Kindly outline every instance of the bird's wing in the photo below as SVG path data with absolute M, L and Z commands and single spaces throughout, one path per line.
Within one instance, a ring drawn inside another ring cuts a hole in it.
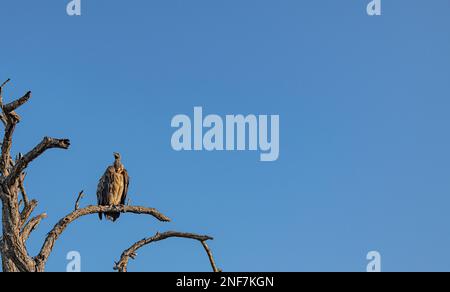
M 113 178 L 114 167 L 110 166 L 106 170 L 104 174 L 101 178 L 98 185 L 97 193 L 97 197 L 98 205 L 109 205 L 108 199 L 108 195 L 110 191 L 110 188 L 112 184 Z
M 128 191 L 129 183 L 129 177 L 128 173 L 126 169 L 125 168 L 123 172 L 124 184 L 123 193 L 121 199 L 121 204 L 124 205 L 125 205 Z

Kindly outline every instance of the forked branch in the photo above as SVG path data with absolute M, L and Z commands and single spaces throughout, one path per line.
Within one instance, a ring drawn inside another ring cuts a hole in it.
M 79 208 L 79 204 L 82 198 L 84 198 L 84 191 L 80 191 L 77 198 L 75 205 L 75 210 L 78 210 Z
M 1 142 L 0 165 L 0 198 L 2 202 L 3 237 L 0 237 L 0 255 L 2 259 L 2 271 L 15 271 L 40 272 L 45 270 L 45 266 L 57 240 L 70 224 L 83 216 L 100 213 L 112 212 L 142 214 L 149 215 L 163 222 L 171 220 L 156 209 L 136 206 L 123 205 L 119 206 L 88 206 L 80 209 L 80 201 L 84 196 L 83 192 L 79 192 L 75 205 L 75 210 L 60 220 L 48 234 L 38 255 L 32 259 L 29 255 L 26 244 L 30 235 L 47 215 L 43 213 L 32 218 L 30 217 L 37 206 L 37 201 L 29 199 L 24 186 L 25 172 L 28 165 L 48 150 L 53 148 L 68 149 L 70 145 L 69 139 L 58 139 L 46 137 L 36 146 L 25 155 L 19 154 L 13 161 L 11 153 L 14 132 L 17 125 L 20 121 L 20 117 L 15 111 L 30 100 L 31 96 L 30 90 L 21 97 L 9 103 L 3 103 L 3 89 L 10 80 L 8 79 L 0 85 L 0 120 L 5 126 L 4 136 Z M 185 233 L 169 231 L 164 233 L 158 233 L 154 236 L 140 241 L 136 243 L 123 253 L 115 268 L 122 272 L 126 272 L 129 258 L 134 258 L 138 249 L 150 243 L 163 240 L 172 237 L 187 238 L 200 241 L 208 256 L 213 272 L 221 271 L 216 267 L 212 253 L 206 243 L 211 237 L 189 233 Z M 19 202 L 19 191 L 23 196 Z
M 37 227 L 40 223 L 42 219 L 47 218 L 47 214 L 45 213 L 43 213 L 33 218 L 27 223 L 25 225 L 22 230 L 21 235 L 23 242 L 26 242 L 30 235 Z
M 123 252 L 119 261 L 115 264 L 114 269 L 120 272 L 127 272 L 127 268 L 128 264 L 130 258 L 134 260 L 137 255 L 137 250 L 148 244 L 159 241 L 174 237 L 181 238 L 186 238 L 195 240 L 200 241 L 207 254 L 213 271 L 216 272 L 220 272 L 215 263 L 212 253 L 210 249 L 206 243 L 209 240 L 213 240 L 213 238 L 209 236 L 190 233 L 187 233 L 172 231 L 162 233 L 157 232 L 154 236 L 140 240 L 134 244 L 129 248 Z
M 0 106 L 3 106 L 3 91 L 4 87 L 11 81 L 8 77 L 8 79 L 0 85 Z
M 70 145 L 70 140 L 66 139 L 57 139 L 48 137 L 44 137 L 41 143 L 40 143 L 34 148 L 29 152 L 19 159 L 12 169 L 12 170 L 6 181 L 7 185 L 11 185 L 14 184 L 21 174 L 27 167 L 31 162 L 41 155 L 47 150 L 54 148 L 64 149 L 68 149 Z
M 27 193 L 25 189 L 24 182 L 26 175 L 26 173 L 24 172 L 22 172 L 19 177 L 19 189 L 22 195 L 22 198 L 24 206 L 25 208 L 29 203 L 29 199 Z
M 78 209 L 69 214 L 58 222 L 48 234 L 38 256 L 35 257 L 37 271 L 43 271 L 47 260 L 53 248 L 56 241 L 63 232 L 68 226 L 72 222 L 83 216 L 94 214 L 112 212 L 143 214 L 150 215 L 162 222 L 169 222 L 170 218 L 161 213 L 157 210 L 153 208 L 142 207 L 138 206 L 126 206 L 122 205 L 120 206 L 90 206 L 80 209 Z
M 20 215 L 21 228 L 24 226 L 37 206 L 38 204 L 39 203 L 35 200 L 31 200 L 27 205 L 26 204 Z
M 15 110 L 19 107 L 26 103 L 31 97 L 31 91 L 28 91 L 25 95 L 18 99 L 10 103 L 3 105 L 3 111 L 6 113 L 4 114 L 9 113 Z
M 3 140 L 1 148 L 1 168 L 0 170 L 4 177 L 9 174 L 8 168 L 12 162 L 10 153 L 12 145 L 12 138 L 17 124 L 20 120 L 20 117 L 14 112 L 3 112 L 5 118 L 6 124 Z

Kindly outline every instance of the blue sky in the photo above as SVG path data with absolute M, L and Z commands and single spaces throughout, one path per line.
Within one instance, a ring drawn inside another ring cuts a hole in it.
M 88 194 L 81 204 L 93 204 L 98 179 L 112 159 L 112 151 L 119 151 L 132 178 L 130 194 L 133 204 L 155 207 L 173 219 L 172 223 L 159 223 L 147 216 L 123 215 L 117 223 L 100 222 L 96 216 L 85 217 L 69 227 L 57 243 L 47 266 L 47 271 L 64 271 L 67 265 L 66 254 L 73 250 L 81 252 L 83 271 L 110 271 L 123 250 L 136 241 L 158 231 L 175 230 L 209 234 L 216 238 L 210 243 L 219 266 L 226 271 L 366 271 L 366 253 L 372 250 L 381 252 L 383 271 L 450 271 L 450 153 L 450 114 L 450 2 L 445 0 L 425 1 L 383 1 L 383 16 L 368 17 L 365 8 L 369 0 L 348 1 L 246 0 L 175 0 L 129 1 L 83 0 L 82 17 L 68 17 L 65 12 L 66 1 L 0 1 L 1 47 L 0 80 L 13 78 L 4 98 L 11 100 L 32 89 L 34 98 L 19 111 L 23 119 L 16 132 L 14 151 L 26 152 L 46 135 L 71 138 L 72 146 L 69 151 L 51 150 L 29 168 L 26 185 L 30 196 L 39 200 L 38 212 L 48 212 L 48 217 L 30 239 L 29 248 L 33 255 L 37 253 L 45 235 L 58 220 L 72 210 L 77 193 L 83 189 Z M 202 106 L 205 114 L 280 114 L 280 158 L 277 162 L 263 163 L 256 152 L 174 152 L 170 145 L 172 117 L 177 114 L 192 114 L 193 106 Z M 208 261 L 198 243 L 175 238 L 143 249 L 129 267 L 129 271 L 209 271 Z

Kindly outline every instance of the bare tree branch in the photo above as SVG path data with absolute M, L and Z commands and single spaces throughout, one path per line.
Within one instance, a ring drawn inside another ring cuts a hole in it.
M 1 151 L 0 171 L 5 176 L 9 175 L 8 167 L 12 164 L 10 152 L 12 145 L 12 137 L 15 130 L 17 123 L 20 121 L 20 117 L 14 112 L 5 113 L 6 119 L 6 126 L 2 144 Z
M 6 128 L 7 125 L 7 121 L 6 116 L 2 113 L 0 113 L 0 120 Z
M 9 77 L 7 80 L 0 85 L 0 105 L 4 104 L 3 103 L 3 89 L 6 85 L 6 84 L 10 82 L 10 81 Z
M 11 79 L 7 79 L 5 82 L 4 81 L 0 87 L 0 108 L 3 108 L 3 89 L 5 86 L 10 80 Z M 0 114 L 0 118 L 1 122 L 4 124 L 5 128 L 7 124 L 7 120 L 5 115 L 2 111 Z
M 38 256 L 35 257 L 36 265 L 38 271 L 43 271 L 46 262 L 53 248 L 56 241 L 70 223 L 83 216 L 88 215 L 100 213 L 113 212 L 127 213 L 142 214 L 150 215 L 163 222 L 169 222 L 170 220 L 168 217 L 161 213 L 157 210 L 153 208 L 149 208 L 137 206 L 125 206 L 90 206 L 80 209 L 74 211 L 59 221 L 54 227 L 48 234 Z
M 49 149 L 55 148 L 66 149 L 70 148 L 70 141 L 66 139 L 58 139 L 46 137 L 28 153 L 24 155 L 19 154 L 13 161 L 11 153 L 14 132 L 21 117 L 16 113 L 17 109 L 29 101 L 32 95 L 30 91 L 20 98 L 6 104 L 3 101 L 3 89 L 10 80 L 10 78 L 0 85 L 0 121 L 5 125 L 4 136 L 1 142 L 0 165 L 0 198 L 2 202 L 2 237 L 0 237 L 0 254 L 3 271 L 15 272 L 19 271 L 30 272 L 40 272 L 45 270 L 45 266 L 57 240 L 71 223 L 83 216 L 100 213 L 129 213 L 150 215 L 163 222 L 171 220 L 156 209 L 136 206 L 123 205 L 119 206 L 89 206 L 80 209 L 80 202 L 84 195 L 83 191 L 79 192 L 75 205 L 75 210 L 60 220 L 47 235 L 38 255 L 33 258 L 29 255 L 26 243 L 31 234 L 38 226 L 43 219 L 47 217 L 46 212 L 29 219 L 37 206 L 37 200 L 29 200 L 24 183 L 26 175 L 25 171 L 28 165 Z M 211 251 L 206 243 L 212 237 L 187 233 L 171 232 L 159 233 L 152 237 L 138 242 L 123 253 L 120 261 L 115 267 L 120 271 L 126 271 L 129 258 L 134 258 L 138 249 L 152 242 L 160 241 L 170 237 L 177 237 L 188 238 L 200 241 L 208 256 L 213 271 L 218 271 Z
M 0 87 L 0 89 L 3 89 L 5 85 L 11 81 L 11 80 L 9 77 L 5 82 L 4 81 Z
M 213 238 L 209 236 L 190 233 L 177 232 L 173 231 L 167 231 L 169 232 L 159 233 L 151 237 L 143 239 L 139 241 L 134 244 L 129 248 L 123 252 L 119 261 L 115 265 L 114 270 L 118 270 L 120 272 L 126 272 L 127 268 L 128 262 L 130 258 L 135 259 L 137 250 L 148 244 L 159 241 L 164 240 L 171 237 L 186 238 L 196 240 L 201 242 L 208 256 L 213 272 L 220 272 L 215 263 L 213 258 L 212 253 L 206 243 L 207 240 L 212 240 Z
M 45 213 L 43 213 L 31 219 L 23 228 L 21 235 L 23 241 L 26 242 L 30 235 L 37 227 L 41 221 L 42 219 L 47 218 L 47 214 Z
M 29 163 L 30 163 L 42 154 L 47 150 L 52 148 L 67 149 L 70 147 L 70 140 L 66 139 L 58 139 L 46 137 L 37 146 L 25 155 L 20 159 L 18 161 L 13 168 L 10 174 L 6 180 L 7 185 L 11 185 L 15 183 L 21 173 L 25 170 Z
M 2 113 L 0 119 L 5 126 L 5 132 L 2 145 L 2 151 L 0 165 L 0 170 L 5 177 L 9 174 L 8 166 L 9 166 L 11 162 L 11 157 L 10 153 L 12 142 L 12 137 L 16 126 L 20 121 L 20 117 L 13 111 L 27 102 L 31 97 L 31 91 L 27 92 L 24 96 L 10 103 L 5 105 L 3 104 L 2 89 L 10 80 L 9 79 L 0 86 L 0 105 L 2 109 Z
M 76 201 L 75 206 L 75 210 L 78 210 L 79 208 L 79 204 L 80 200 L 84 197 L 84 191 L 82 190 L 79 194 Z
M 22 195 L 22 199 L 25 207 L 29 204 L 29 200 L 24 186 L 24 182 L 26 175 L 25 171 L 24 173 L 23 171 L 19 177 L 19 188 Z
M 25 95 L 18 99 L 10 103 L 3 105 L 3 110 L 5 114 L 9 113 L 15 110 L 27 102 L 31 97 L 31 91 L 28 91 Z
M 207 244 L 206 241 L 201 241 L 201 243 L 204 249 L 207 254 L 212 268 L 214 272 L 221 272 L 221 270 L 217 268 L 213 255 L 211 250 Z
M 21 228 L 25 225 L 32 213 L 35 209 L 37 207 L 38 203 L 36 200 L 31 200 L 28 205 L 25 206 L 20 215 Z

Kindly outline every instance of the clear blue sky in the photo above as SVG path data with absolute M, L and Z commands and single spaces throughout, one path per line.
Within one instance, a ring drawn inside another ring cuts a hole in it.
M 82 204 L 94 204 L 97 181 L 112 158 L 112 151 L 119 151 L 132 178 L 130 193 L 133 204 L 156 207 L 174 220 L 164 225 L 147 216 L 123 215 L 117 223 L 100 222 L 96 216 L 85 217 L 69 227 L 57 243 L 48 264 L 48 271 L 65 271 L 66 253 L 72 250 L 81 252 L 83 271 L 110 271 L 123 250 L 132 243 L 157 231 L 176 230 L 210 234 L 216 238 L 210 243 L 220 267 L 227 271 L 365 271 L 367 251 L 380 251 L 383 271 L 450 270 L 450 16 L 450 2 L 446 0 L 424 1 L 383 1 L 383 17 L 368 17 L 365 8 L 369 1 L 227 0 L 83 1 L 82 17 L 68 17 L 65 12 L 66 1 L 0 1 L 0 79 L 13 78 L 6 92 L 7 100 L 33 90 L 33 99 L 19 111 L 24 119 L 16 131 L 14 151 L 26 152 L 45 135 L 71 138 L 73 147 L 68 151 L 53 150 L 29 167 L 27 185 L 29 195 L 39 200 L 39 212 L 47 211 L 48 217 L 30 239 L 30 252 L 36 255 L 46 234 L 57 220 L 72 210 L 77 193 L 82 189 L 88 194 Z M 272 163 L 261 163 L 256 152 L 174 152 L 170 145 L 172 116 L 182 113 L 191 114 L 194 106 L 202 106 L 207 114 L 280 114 L 280 159 Z M 209 263 L 199 243 L 173 239 L 143 249 L 129 267 L 131 271 L 209 271 Z

